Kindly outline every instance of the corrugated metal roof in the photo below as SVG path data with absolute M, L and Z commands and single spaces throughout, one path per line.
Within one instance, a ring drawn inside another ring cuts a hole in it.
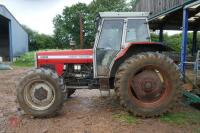
M 172 12 L 174 12 L 184 7 L 185 5 L 190 4 L 193 2 L 198 1 L 200 0 L 184 0 L 184 3 L 179 5 L 177 5 L 169 9 L 163 11 L 156 14 L 150 15 L 149 17 L 149 21 L 150 21 L 164 15 L 168 14 Z
M 7 6 L 5 6 L 1 4 L 0 5 L 0 15 L 1 15 L 9 19 L 11 19 L 4 15 L 6 14 L 4 13 L 5 11 L 9 13 L 15 21 L 19 24 L 22 29 L 26 32 L 26 31 L 21 24 L 14 16 L 6 7 Z
M 200 0 L 191 0 L 186 2 L 183 5 L 179 6 L 161 13 L 155 16 L 151 17 L 149 17 L 149 22 L 150 28 L 156 30 L 156 29 L 160 29 L 162 27 L 163 30 L 180 30 L 182 29 L 183 15 L 183 8 L 185 7 L 197 5 L 195 9 L 190 9 L 189 12 L 189 18 L 191 18 L 195 17 L 195 21 L 189 21 L 188 27 L 189 25 L 189 30 L 200 30 L 200 25 L 199 27 L 200 19 L 200 18 L 198 18 L 197 19 L 196 14 L 200 12 L 200 5 L 197 4 L 200 4 Z

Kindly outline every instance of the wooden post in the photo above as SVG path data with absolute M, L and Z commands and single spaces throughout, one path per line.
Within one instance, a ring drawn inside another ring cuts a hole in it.
M 79 13 L 80 23 L 80 49 L 83 49 L 83 44 L 84 46 L 83 42 L 84 44 L 83 39 L 83 29 L 84 31 L 83 24 L 83 18 L 81 13 Z

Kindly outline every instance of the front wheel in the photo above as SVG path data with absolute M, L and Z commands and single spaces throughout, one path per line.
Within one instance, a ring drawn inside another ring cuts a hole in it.
M 121 105 L 123 106 L 130 112 L 137 116 L 146 117 L 144 118 L 159 116 L 163 114 L 171 111 L 177 104 L 180 97 L 180 91 L 181 83 L 180 76 L 178 68 L 171 59 L 161 54 L 152 52 L 146 52 L 148 53 L 143 53 L 135 55 L 128 59 L 120 67 L 116 74 L 115 83 L 116 91 L 119 97 Z
M 37 69 L 30 71 L 19 83 L 17 87 L 17 96 L 19 104 L 24 111 L 28 114 L 37 117 L 50 117 L 56 114 L 61 108 L 63 104 L 64 100 L 64 87 L 62 79 L 60 79 L 56 73 L 51 70 L 43 69 Z

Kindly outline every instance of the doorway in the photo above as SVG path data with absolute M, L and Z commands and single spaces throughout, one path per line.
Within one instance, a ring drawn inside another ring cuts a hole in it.
M 9 31 L 10 27 L 9 29 L 10 25 L 9 27 L 10 23 L 10 20 L 0 15 L 0 57 L 2 57 L 4 62 L 9 61 L 11 61 L 10 52 L 10 35 Z

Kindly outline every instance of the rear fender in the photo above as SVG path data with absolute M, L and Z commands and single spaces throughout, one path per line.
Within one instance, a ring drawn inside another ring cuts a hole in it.
M 110 77 L 115 77 L 115 73 L 116 73 L 120 65 L 128 58 L 135 54 L 137 54 L 143 52 L 150 52 L 148 51 L 157 52 L 168 51 L 172 51 L 172 49 L 161 43 L 153 42 L 143 42 L 139 43 L 131 43 L 124 49 L 116 56 L 115 61 L 111 68 L 110 75 Z

